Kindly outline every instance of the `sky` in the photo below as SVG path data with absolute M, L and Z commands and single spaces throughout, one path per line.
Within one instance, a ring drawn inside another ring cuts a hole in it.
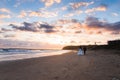
M 96 43 L 97 44 L 106 44 L 108 40 L 111 40 L 120 39 L 120 0 L 0 0 L 0 48 L 40 48 L 45 49 L 45 48 L 49 49 L 54 48 L 62 48 L 63 46 L 70 45 L 92 45 Z

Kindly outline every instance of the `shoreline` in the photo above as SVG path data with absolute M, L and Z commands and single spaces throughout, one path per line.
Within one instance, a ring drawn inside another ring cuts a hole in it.
M 101 50 L 97 51 L 99 50 L 95 51 L 87 51 L 87 54 L 84 56 L 79 56 L 77 55 L 77 51 L 73 51 L 68 53 L 59 55 L 36 58 L 20 60 L 3 62 L 0 62 L 0 80 L 109 80 L 116 79 L 120 80 L 120 68 L 119 70 L 120 64 L 120 55 L 119 55 L 115 53 L 120 53 L 120 51 L 115 51 L 111 50 L 109 51 Z
M 38 52 L 34 53 L 29 53 L 31 54 L 26 53 L 22 54 L 24 53 L 20 54 L 21 53 L 17 54 L 19 53 L 14 54 L 4 55 L 0 55 L 0 62 L 5 61 L 10 61 L 21 60 L 28 59 L 37 58 L 50 56 L 59 55 L 67 53 L 71 51 L 72 50 L 58 50 L 56 51 L 49 52 L 45 52 L 37 53 Z

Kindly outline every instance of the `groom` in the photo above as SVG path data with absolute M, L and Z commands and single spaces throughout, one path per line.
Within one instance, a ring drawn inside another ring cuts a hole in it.
M 86 53 L 87 47 L 86 49 L 85 45 L 83 48 L 84 56 Z

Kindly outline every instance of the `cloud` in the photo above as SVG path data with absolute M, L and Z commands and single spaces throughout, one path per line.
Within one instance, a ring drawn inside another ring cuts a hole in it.
M 5 13 L 5 14 L 0 14 L 0 19 L 4 19 L 4 18 L 11 18 L 11 16 L 8 13 L 11 13 L 11 11 L 9 9 L 6 9 L 6 8 L 0 8 L 0 11 L 1 13 Z M 7 13 L 7 14 L 6 14 Z
M 44 10 L 39 10 L 41 11 L 21 11 L 19 15 L 18 14 L 18 18 L 31 17 L 40 17 L 47 18 L 56 17 L 57 16 L 57 12 Z
M 25 47 L 30 46 L 31 43 L 30 42 L 20 41 L 7 39 L 0 39 L 0 47 L 5 48 L 9 47 L 7 48 L 11 48 L 15 47 L 13 48 L 17 47 L 22 48 L 20 47 Z M 31 44 L 31 46 L 32 46 L 32 45 Z
M 83 13 L 83 11 L 81 10 L 78 10 L 74 11 L 74 12 L 63 15 L 63 17 L 67 18 L 72 17 L 76 15 L 79 15 Z
M 32 17 L 32 16 L 41 17 L 47 18 L 56 17 L 57 16 L 57 12 L 53 12 L 45 11 L 34 11 L 30 12 L 29 16 Z
M 91 29 L 90 28 L 100 29 L 104 29 L 108 31 L 112 31 L 115 32 L 113 31 L 120 32 L 120 22 L 111 23 L 107 22 L 106 22 L 99 20 L 99 18 L 88 16 L 90 17 L 87 17 L 85 21 L 85 25 L 87 25 L 87 28 Z
M 8 18 L 12 18 L 11 17 L 10 15 L 0 14 L 0 19 Z
M 8 34 L 3 36 L 6 38 L 12 37 L 12 38 L 16 36 L 12 34 Z
M 56 31 L 52 29 L 55 27 L 46 23 L 32 22 L 34 23 L 23 22 L 23 26 L 13 25 L 15 24 L 11 24 L 9 25 L 13 27 L 12 28 L 17 30 L 24 31 L 38 32 L 42 32 L 49 33 L 56 32 Z
M 0 29 L 0 33 L 2 33 L 1 27 Z
M 117 32 L 115 31 L 110 33 L 113 35 L 115 35 L 120 34 L 120 32 Z
M 75 3 L 70 3 L 70 4 L 73 9 L 77 9 L 84 6 L 88 6 L 94 3 L 95 2 L 77 2 Z
M 40 27 L 42 29 L 46 29 L 44 31 L 47 33 L 52 33 L 57 31 L 53 30 L 53 28 L 55 27 L 48 24 L 41 24 Z
M 65 10 L 67 10 L 67 6 L 65 6 L 60 9 L 64 11 Z
M 26 41 L 15 40 L 7 39 L 0 39 L 0 48 L 23 48 L 36 49 L 54 49 L 61 48 L 61 46 L 53 44 L 42 42 Z
M 10 27 L 13 29 L 11 30 L 17 32 L 17 30 L 20 31 L 31 32 L 46 33 L 56 33 L 54 34 L 59 33 L 63 33 L 63 32 L 67 33 L 71 32 L 69 33 L 75 33 L 76 31 L 80 31 L 82 26 L 81 27 L 81 22 L 80 24 L 79 20 L 75 19 L 69 19 L 67 20 L 63 19 L 65 20 L 61 19 L 51 24 L 49 24 L 45 22 L 35 22 L 31 23 L 27 22 L 23 22 L 20 26 L 20 23 L 19 25 L 17 24 L 13 24 L 15 23 L 8 25 L 13 27 Z M 7 31 L 9 29 L 4 29 L 4 32 L 6 30 L 6 33 Z
M 62 1 L 60 0 L 39 0 L 43 2 L 44 2 L 46 7 L 50 7 L 51 6 L 55 3 L 60 3 Z
M 96 8 L 96 11 L 106 11 L 107 9 L 107 5 L 102 4 L 102 5 Z
M 56 21 L 55 22 L 50 24 L 43 22 L 32 22 L 34 23 L 22 22 L 24 23 L 20 25 L 10 24 L 11 27 L 12 25 L 12 29 L 22 31 L 36 32 L 43 33 L 62 33 L 64 32 L 65 34 L 70 33 L 74 33 L 72 34 L 76 33 L 79 34 L 77 33 L 82 33 L 97 34 L 102 34 L 103 32 L 107 33 L 105 32 L 111 32 L 115 34 L 120 33 L 120 22 L 109 23 L 109 22 L 101 20 L 98 18 L 92 16 L 88 16 L 82 23 L 80 21 L 76 19 L 60 19 Z
M 18 18 L 23 18 L 27 16 L 27 13 L 25 11 L 21 11 L 20 15 L 18 15 Z
M 77 33 L 75 32 L 79 30 L 79 32 L 82 28 L 82 26 L 80 22 L 78 21 L 80 20 L 74 19 L 59 19 L 61 20 L 56 21 L 55 26 L 61 26 L 56 28 L 59 28 L 57 29 L 59 32 L 60 33 L 64 33 L 62 32 L 66 33 L 70 33 L 68 34 L 72 33 L 75 34 L 73 33 Z
M 118 13 L 112 13 L 113 16 L 119 16 Z
M 91 13 L 97 11 L 106 11 L 107 10 L 107 6 L 105 5 L 101 5 L 101 6 L 94 8 L 88 9 L 84 12 L 87 13 Z
M 10 10 L 5 8 L 0 8 L 0 12 L 6 13 L 10 13 Z
M 77 9 L 76 14 L 80 14 L 84 12 L 82 10 L 78 10 Z
M 76 19 L 59 19 L 57 22 L 57 24 L 63 24 L 61 25 L 65 24 L 78 23 L 80 22 Z
M 69 13 L 65 15 L 62 16 L 66 18 L 67 18 L 71 17 L 75 15 L 74 13 Z
M 74 33 L 82 33 L 82 31 L 77 31 Z
M 13 31 L 11 29 L 1 28 L 1 31 L 5 32 L 9 31 Z

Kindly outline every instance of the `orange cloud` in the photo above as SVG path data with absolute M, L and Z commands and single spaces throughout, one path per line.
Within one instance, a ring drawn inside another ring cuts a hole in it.
M 47 18 L 56 17 L 57 16 L 57 12 L 52 11 L 54 12 L 45 10 L 41 10 L 39 11 L 21 11 L 20 15 L 18 15 L 18 18 L 31 17 L 40 17 Z
M 62 1 L 60 0 L 42 0 L 40 1 L 44 2 L 46 7 L 52 6 L 54 3 L 60 3 Z
M 96 11 L 106 11 L 107 9 L 107 7 L 103 5 L 104 6 L 100 6 L 96 8 Z
M 5 8 L 0 8 L 0 12 L 6 13 L 10 13 L 10 10 Z
M 18 15 L 19 18 L 23 18 L 28 15 L 27 14 L 25 11 L 24 12 L 23 10 L 20 14 L 21 15 Z
M 9 15 L 0 14 L 0 19 L 7 18 L 11 18 L 11 16 Z
M 104 6 L 100 6 L 95 8 L 88 9 L 84 12 L 87 13 L 91 13 L 97 11 L 106 11 L 107 9 L 107 7 L 103 5 Z
M 79 2 L 75 3 L 70 3 L 70 4 L 74 10 L 75 9 L 76 9 L 83 6 L 88 6 L 94 3 L 95 2 Z
M 55 17 L 57 16 L 57 12 L 42 11 L 41 12 L 39 11 L 33 11 L 31 12 L 29 13 L 31 14 L 28 14 L 31 18 L 32 16 L 35 17 L 33 16 L 38 17 L 42 17 L 46 18 Z
M 105 33 L 109 33 L 110 32 L 118 34 L 120 33 L 120 22 L 111 23 L 103 21 L 98 18 L 90 16 L 89 17 L 88 16 L 82 25 L 88 33 L 93 34 L 99 34 L 104 32 Z

